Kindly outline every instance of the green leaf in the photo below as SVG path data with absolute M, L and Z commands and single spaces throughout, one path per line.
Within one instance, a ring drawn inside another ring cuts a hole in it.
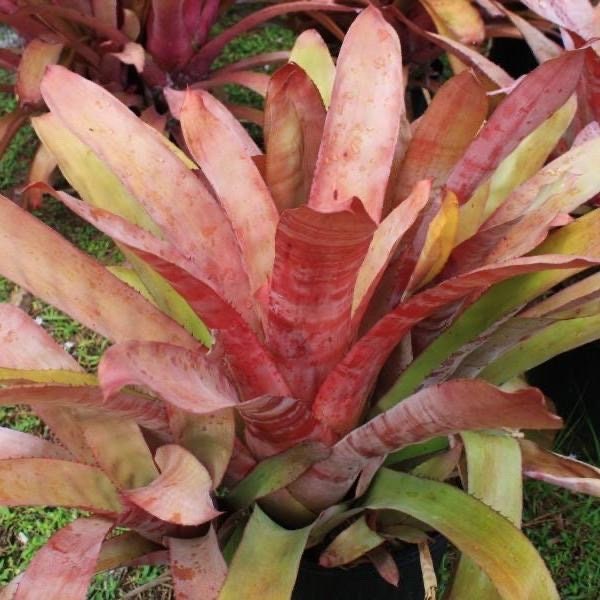
M 366 508 L 397 510 L 426 523 L 440 532 L 485 571 L 503 598 L 525 600 L 558 600 L 559 596 L 545 564 L 529 540 L 507 519 L 480 501 L 451 485 L 422 479 L 403 473 L 382 469 L 377 476 L 368 494 L 362 503 Z
M 600 314 L 592 316 L 558 321 L 548 326 L 512 348 L 483 370 L 479 376 L 488 381 L 498 384 L 503 383 L 561 353 L 580 346 L 600 338 Z
M 292 531 L 284 529 L 272 521 L 259 507 L 255 506 L 253 513 L 244 531 L 242 539 L 232 560 L 227 578 L 218 600 L 284 600 L 290 598 L 297 575 L 301 557 L 307 541 L 310 527 Z
M 329 455 L 328 449 L 321 444 L 310 442 L 306 442 L 297 445 L 286 451 L 262 461 L 253 469 L 251 473 L 238 484 L 226 498 L 228 503 L 236 509 L 244 509 L 251 505 L 254 501 L 286 486 L 294 481 L 314 463 L 324 459 Z
M 368 526 L 365 516 L 363 515 L 340 533 L 335 538 L 328 546 L 320 556 L 319 561 L 320 565 L 326 567 L 335 567 L 349 563 L 359 558 L 370 551 L 384 543 L 385 539 Z
M 467 432 L 461 434 L 464 443 L 467 460 L 468 482 L 468 492 L 510 520 L 515 526 L 520 527 L 522 512 L 522 482 L 520 449 L 516 439 L 501 435 Z M 451 590 L 450 599 L 461 600 L 469 595 L 480 600 L 497 600 L 499 596 L 494 586 L 486 575 L 470 557 L 462 555 L 457 568 Z

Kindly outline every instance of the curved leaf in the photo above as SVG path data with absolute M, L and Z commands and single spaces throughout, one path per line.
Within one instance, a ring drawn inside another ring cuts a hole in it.
M 17 585 L 13 600 L 32 600 L 42 597 L 76 600 L 85 600 L 103 540 L 113 526 L 112 522 L 99 518 L 80 518 L 59 530 L 36 554 Z
M 113 397 L 126 385 L 139 385 L 149 388 L 167 402 L 187 411 L 199 414 L 216 411 L 237 404 L 237 393 L 217 363 L 207 359 L 204 353 L 190 351 L 175 345 L 160 343 L 132 342 L 114 345 L 103 354 L 99 367 L 98 375 L 105 397 Z
M 396 510 L 422 521 L 439 531 L 486 572 L 502 597 L 529 600 L 558 600 L 559 596 L 545 564 L 527 538 L 506 519 L 480 501 L 450 485 L 418 478 L 407 474 L 381 469 L 363 503 L 366 508 Z M 467 513 L 470 518 L 459 518 Z
M 600 497 L 600 469 L 586 463 L 545 450 L 528 440 L 519 440 L 523 458 L 523 473 L 529 477 L 559 486 L 576 492 L 588 494 L 593 496 Z
M 48 68 L 42 84 L 42 94 L 53 115 L 93 152 L 116 177 L 132 197 L 143 206 L 168 240 L 186 256 L 192 257 L 201 271 L 222 295 L 238 306 L 248 302 L 248 281 L 242 267 L 236 242 L 224 212 L 198 179 L 176 155 L 165 147 L 164 136 L 138 119 L 129 109 L 101 87 L 61 67 Z M 173 202 L 173 181 L 177 181 L 177 201 Z M 227 264 L 228 269 L 222 269 L 222 264 Z
M 548 411 L 543 395 L 539 390 L 531 388 L 511 393 L 503 391 L 480 380 L 457 380 L 423 389 L 345 436 L 333 448 L 330 457 L 315 465 L 289 488 L 295 497 L 312 510 L 321 509 L 342 499 L 360 472 L 370 459 L 384 456 L 403 447 L 437 437 L 466 430 L 494 429 L 504 427 L 510 428 L 555 429 L 562 427 L 562 419 Z
M 581 76 L 585 55 L 583 51 L 566 52 L 545 63 L 526 76 L 498 107 L 467 150 L 448 178 L 447 186 L 456 193 L 461 203 L 466 202 L 478 186 L 491 175 L 503 159 L 511 153 L 523 139 L 566 102 L 574 91 Z
M 78 321 L 101 334 L 116 341 L 139 339 L 171 341 L 186 347 L 195 347 L 197 343 L 182 329 L 128 286 L 121 282 L 95 261 L 68 243 L 57 233 L 18 207 L 8 199 L 0 196 L 0 219 L 3 228 L 0 234 L 0 273 L 65 312 Z M 15 246 L 20 248 L 18 255 L 13 252 Z
M 190 453 L 178 445 L 168 445 L 159 447 L 154 458 L 161 471 L 160 476 L 146 486 L 124 492 L 125 497 L 149 513 L 165 521 L 182 525 L 198 525 L 209 521 L 220 514 L 215 508 L 210 495 L 212 484 L 208 470 Z
M 506 436 L 482 433 L 465 432 L 461 434 L 465 448 L 467 467 L 468 493 L 509 519 L 516 527 L 520 528 L 521 522 L 523 497 L 521 467 L 521 454 L 517 440 Z M 481 600 L 500 600 L 497 591 L 485 573 L 468 557 L 463 555 L 460 559 L 451 588 L 450 597 L 459 600 L 471 593 Z
M 249 600 L 280 600 L 290 598 L 310 529 L 310 526 L 294 531 L 284 529 L 274 522 L 256 505 L 249 521 L 244 530 L 242 538 L 231 563 L 225 583 L 219 596 L 219 600 L 238 600 L 242 598 Z
M 211 524 L 208 532 L 204 537 L 191 539 L 168 538 L 170 561 L 170 568 L 177 598 L 202 598 L 202 600 L 217 600 L 219 593 L 227 574 L 227 566 L 220 550 L 215 531 Z
M 261 461 L 245 478 L 236 485 L 226 497 L 226 501 L 237 510 L 248 508 L 256 500 L 287 486 L 299 477 L 313 464 L 326 458 L 329 454 L 329 450 L 324 445 L 308 442 L 297 445 L 282 453 Z
M 484 89 L 471 72 L 466 71 L 446 81 L 435 95 L 426 111 L 418 121 L 392 189 L 388 191 L 392 199 L 392 207 L 401 202 L 408 196 L 419 181 L 428 178 L 432 178 L 432 189 L 437 190 L 444 185 L 449 173 L 479 130 L 487 115 L 488 101 Z

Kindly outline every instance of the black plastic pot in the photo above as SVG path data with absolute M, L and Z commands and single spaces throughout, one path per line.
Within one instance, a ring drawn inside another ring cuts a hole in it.
M 398 589 L 384 581 L 370 563 L 363 563 L 351 569 L 337 568 L 324 568 L 306 559 L 302 561 L 293 595 L 291 600 L 424 600 L 424 591 L 417 547 L 411 545 L 394 555 L 400 574 L 400 584 Z M 445 538 L 437 535 L 429 546 L 437 573 L 447 546 Z

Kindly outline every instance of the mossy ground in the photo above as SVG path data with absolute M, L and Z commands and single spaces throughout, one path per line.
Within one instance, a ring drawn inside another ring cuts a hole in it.
M 600 576 L 600 501 L 553 488 L 542 483 L 530 482 L 526 485 L 525 531 L 545 559 L 557 583 L 563 600 L 598 600 Z M 76 517 L 77 511 L 58 508 L 0 508 L 0 586 L 7 582 L 24 568 L 34 554 L 56 530 Z M 37 299 L 25 296 L 16 297 L 21 292 L 7 280 L 0 278 L 0 301 L 19 300 L 48 331 L 74 355 L 86 370 L 93 371 L 107 344 L 106 340 L 81 326 L 59 311 Z M 169 581 L 161 577 L 163 571 L 155 566 L 135 569 L 119 569 L 96 577 L 89 595 L 92 600 L 111 600 L 119 598 L 143 598 L 161 600 L 173 597 Z M 105 264 L 113 264 L 121 259 L 119 252 L 111 241 L 52 200 L 48 200 L 36 215 L 58 231 L 73 243 Z M 293 41 L 293 32 L 278 25 L 269 25 L 232 42 L 223 55 L 220 63 L 225 64 L 246 55 L 289 48 Z M 0 190 L 6 193 L 22 183 L 36 144 L 33 132 L 27 126 L 18 135 L 0 161 Z M 47 436 L 42 423 L 24 407 L 0 407 L 0 425 Z M 229 92 L 231 101 L 260 106 L 260 98 L 240 88 L 230 88 Z M 0 115 L 14 107 L 14 99 L 0 93 Z M 577 437 L 573 434 L 567 441 L 571 452 L 577 446 Z M 588 458 L 600 464 L 600 451 Z M 449 573 L 451 561 L 447 560 L 445 574 Z

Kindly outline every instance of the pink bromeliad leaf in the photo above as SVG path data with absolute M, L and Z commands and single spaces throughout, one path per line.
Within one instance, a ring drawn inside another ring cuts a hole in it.
M 329 445 L 334 441 L 335 437 L 326 425 L 322 424 L 313 416 L 309 403 L 295 398 L 266 395 L 238 404 L 238 410 L 245 423 L 245 436 L 248 446 L 256 456 L 265 457 L 279 453 L 305 440 L 311 440 L 320 441 Z
M 266 98 L 264 131 L 266 151 L 265 171 L 264 176 L 273 198 L 280 212 L 287 208 L 294 208 L 306 203 L 313 177 L 325 120 L 325 109 L 317 89 L 304 71 L 295 64 L 288 64 L 277 71 L 271 78 Z
M 190 453 L 178 445 L 166 445 L 159 448 L 156 453 L 155 460 L 161 472 L 160 476 L 147 486 L 123 492 L 128 499 L 151 514 L 165 521 L 181 525 L 198 525 L 209 521 L 220 514 L 215 508 L 210 495 L 212 484 L 208 470 Z
M 195 90 L 187 93 L 180 116 L 181 123 L 187 146 L 209 181 L 230 221 L 241 249 L 245 267 L 250 280 L 251 293 L 256 293 L 265 283 L 272 267 L 274 256 L 275 231 L 278 215 L 270 193 L 245 146 L 239 143 L 235 130 L 239 125 L 232 115 L 219 106 L 217 101 L 207 92 Z M 219 145 L 212 143 L 218 137 Z M 244 182 L 244 186 L 239 185 L 240 180 Z
M 168 538 L 170 561 L 170 566 L 177 598 L 192 598 L 197 597 L 206 600 L 217 600 L 219 592 L 225 580 L 227 572 L 227 566 L 221 553 L 214 528 L 210 526 L 208 533 L 202 538 L 186 539 Z
M 523 464 L 523 473 L 529 477 L 550 483 L 574 491 L 600 497 L 600 469 L 573 458 L 562 456 L 539 447 L 534 443 L 528 440 L 520 440 Z
M 194 352 L 169 344 L 157 344 L 132 341 L 128 343 L 114 345 L 104 353 L 99 366 L 98 375 L 105 397 L 110 397 L 116 394 L 126 385 L 143 385 L 171 404 L 187 411 L 199 414 L 217 411 L 237 404 L 237 395 L 233 386 L 222 371 L 218 364 L 207 359 L 204 353 Z
M 586 51 L 566 52 L 543 64 L 536 69 L 517 86 L 498 107 L 467 150 L 448 178 L 447 186 L 457 194 L 461 203 L 466 202 L 479 184 L 486 180 L 506 156 L 530 133 L 567 101 L 570 95 L 574 92 L 582 72 Z
M 354 427 L 362 414 L 367 396 L 381 368 L 392 351 L 414 325 L 443 307 L 467 297 L 474 292 L 481 293 L 491 285 L 520 274 L 552 268 L 568 268 L 595 264 L 596 260 L 560 255 L 541 255 L 513 260 L 480 268 L 447 280 L 414 296 L 380 319 L 350 350 L 341 362 L 332 370 L 323 383 L 313 405 L 313 412 L 317 418 L 339 433 L 344 434 Z
M 288 210 L 283 213 L 277 229 L 276 244 L 276 255 L 270 291 L 267 331 L 267 341 L 294 396 L 304 400 L 310 400 L 326 374 L 347 350 L 351 339 L 350 325 L 353 291 L 357 274 L 367 252 L 375 226 L 359 202 L 355 201 L 350 210 L 333 213 L 322 213 L 308 207 Z
M 66 600 L 85 600 L 103 540 L 114 524 L 102 518 L 80 518 L 61 529 L 51 537 L 47 544 L 35 555 L 27 569 L 14 588 L 13 595 L 6 598 L 6 600 L 34 600 L 45 596 L 49 598 L 62 598 Z
M 57 407 L 63 407 L 69 409 L 95 409 L 101 412 L 104 410 L 111 414 L 136 420 L 139 424 L 160 434 L 168 437 L 168 427 L 165 409 L 159 401 L 137 393 L 123 392 L 107 400 L 99 387 L 93 386 L 50 384 L 29 384 L 0 388 L 0 405 L 23 404 L 30 405 L 38 411 L 44 409 L 44 414 L 50 413 L 50 409 Z
M 90 148 L 108 169 L 113 172 L 128 191 L 146 210 L 166 238 L 182 253 L 196 263 L 205 277 L 221 295 L 237 306 L 248 302 L 248 280 L 242 265 L 236 241 L 225 213 L 200 181 L 187 167 L 182 160 L 165 146 L 165 139 L 161 134 L 141 121 L 111 94 L 95 84 L 61 67 L 54 67 L 48 70 L 42 84 L 42 94 L 53 116 L 83 143 Z M 172 201 L 173 181 L 177 181 L 177 202 Z M 227 270 L 221 267 L 227 263 Z
M 437 191 L 444 185 L 448 175 L 458 161 L 481 127 L 487 115 L 488 101 L 484 89 L 470 71 L 465 71 L 459 75 L 448 80 L 435 95 L 427 110 L 417 123 L 395 181 L 389 183 L 393 188 L 388 192 L 392 197 L 393 206 L 403 201 L 413 189 L 417 182 L 431 177 L 433 190 Z
M 397 35 L 378 10 L 369 7 L 360 14 L 347 32 L 338 60 L 331 104 L 327 116 L 309 201 L 310 207 L 323 212 L 334 212 L 349 207 L 356 196 L 362 201 L 368 214 L 377 223 L 381 219 L 387 182 L 395 150 L 400 120 L 404 113 L 404 96 L 401 51 Z M 376 52 L 364 52 L 365 47 L 375 48 Z
M 68 243 L 57 233 L 4 197 L 0 197 L 0 220 L 2 224 L 2 233 L 0 237 L 0 272 L 8 278 L 53 305 L 62 310 L 81 323 L 112 340 L 142 339 L 169 341 L 179 343 L 185 347 L 196 347 L 197 343 L 187 333 L 128 286 L 117 279 L 101 265 Z M 19 255 L 14 255 L 15 244 L 21 249 Z
M 462 430 L 508 428 L 554 429 L 562 427 L 561 419 L 547 410 L 542 392 L 532 388 L 510 393 L 478 380 L 455 380 L 424 389 L 348 434 L 333 447 L 330 457 L 315 465 L 303 476 L 290 487 L 294 496 L 311 509 L 317 510 L 335 503 L 343 497 L 369 459 L 387 454 L 404 446 Z
M 15 458 L 55 458 L 65 460 L 69 460 L 73 458 L 69 451 L 57 444 L 45 440 L 36 436 L 8 428 L 0 427 L 0 460 Z

